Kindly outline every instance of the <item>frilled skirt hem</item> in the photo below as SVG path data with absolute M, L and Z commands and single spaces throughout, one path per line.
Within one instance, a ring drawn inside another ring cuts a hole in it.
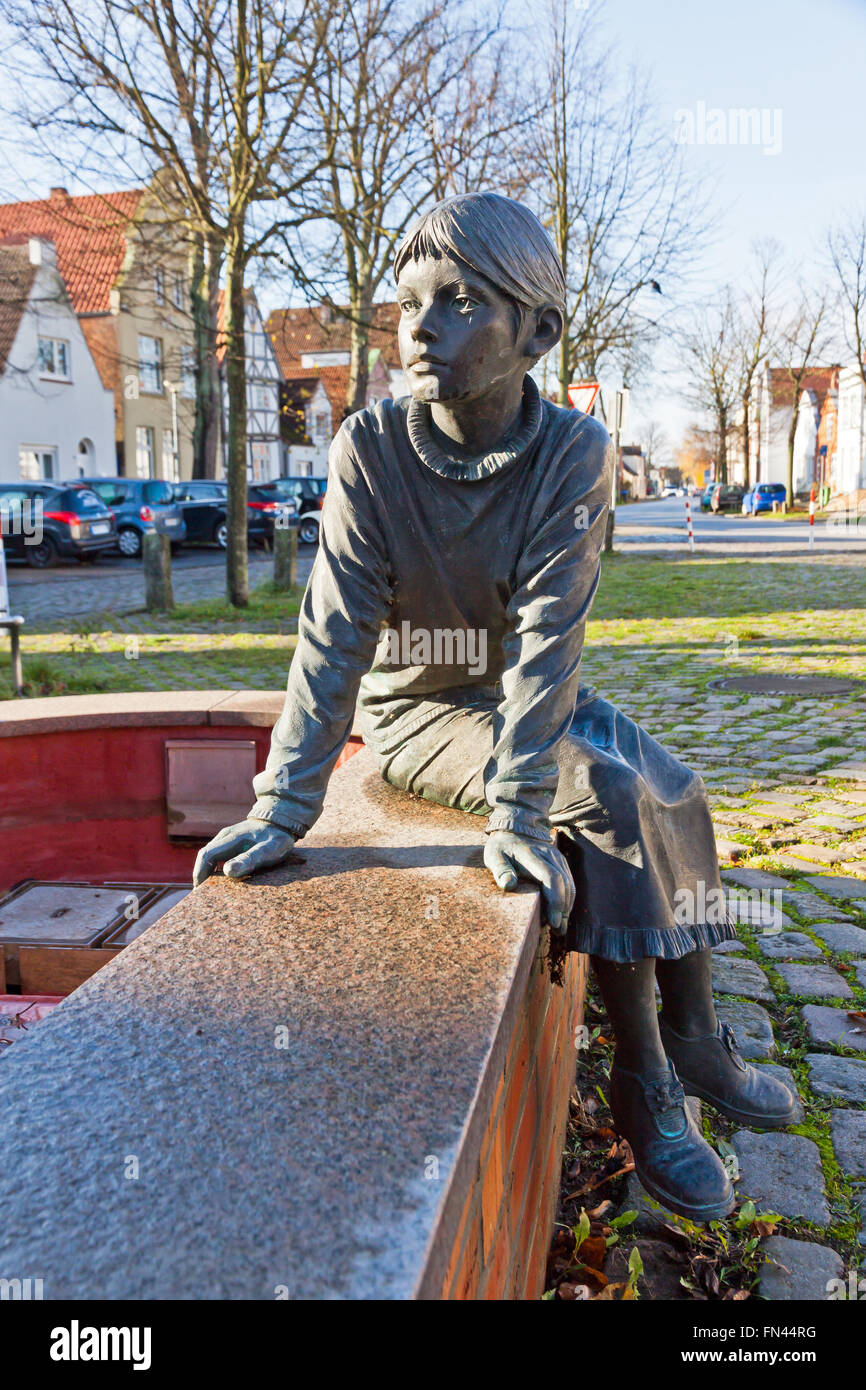
M 618 963 L 624 963 L 648 957 L 675 960 L 702 949 L 714 947 L 725 941 L 737 939 L 736 924 L 726 921 L 721 923 L 703 923 L 665 928 L 624 928 L 583 923 L 569 929 L 565 949 L 598 956 Z

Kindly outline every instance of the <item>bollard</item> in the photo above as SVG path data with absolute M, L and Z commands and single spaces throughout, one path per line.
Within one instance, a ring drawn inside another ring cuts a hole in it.
M 278 518 L 274 530 L 274 552 L 273 583 L 276 590 L 284 592 L 294 589 L 297 583 L 297 529 L 280 523 L 282 519 Z
M 167 535 L 154 532 L 144 534 L 142 556 L 145 580 L 146 600 L 146 608 L 150 611 L 168 611 L 174 607 L 171 568 L 171 555 L 170 542 Z
M 691 555 L 694 554 L 695 548 L 690 500 L 688 493 L 685 498 L 685 504 L 687 524 L 687 537 Z

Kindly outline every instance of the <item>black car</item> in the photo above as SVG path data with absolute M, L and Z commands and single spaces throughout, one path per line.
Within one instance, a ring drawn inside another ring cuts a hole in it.
M 744 495 L 744 489 L 741 485 L 717 483 L 710 499 L 710 510 L 715 513 L 726 511 L 733 511 L 740 512 Z
M 7 557 L 25 560 L 33 568 L 49 568 L 61 557 L 92 561 L 118 544 L 114 514 L 93 490 L 80 484 L 65 485 L 21 482 L 0 485 L 0 523 Z
M 299 538 L 302 543 L 317 544 L 319 536 L 320 513 L 324 502 L 327 480 L 323 478 L 301 477 L 282 477 L 264 486 L 280 497 L 295 499 L 299 516 Z
M 227 485 L 224 481 L 206 480 L 192 480 L 174 485 L 172 497 L 183 513 L 187 541 L 214 542 L 225 550 L 227 543 Z M 284 516 L 291 527 L 297 525 L 297 513 L 292 499 L 275 496 L 261 486 L 249 484 L 247 496 L 248 520 L 248 539 L 250 543 L 266 544 L 272 540 L 276 518 Z

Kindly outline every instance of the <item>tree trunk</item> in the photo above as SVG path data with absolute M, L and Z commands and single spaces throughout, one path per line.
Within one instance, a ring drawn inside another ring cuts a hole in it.
M 193 439 L 193 478 L 216 478 L 217 449 L 219 426 L 219 390 L 216 352 L 219 282 L 221 266 L 220 248 L 216 240 L 209 240 L 206 255 L 204 239 L 198 235 L 193 238 L 191 256 L 191 304 L 194 334 L 196 391 Z
M 727 445 L 728 419 L 726 411 L 720 409 L 718 417 L 719 441 L 719 455 L 718 459 L 719 475 L 718 481 L 724 484 L 728 483 L 727 456 Z
M 351 346 L 349 380 L 347 391 L 346 414 L 365 409 L 369 382 L 369 335 L 372 313 L 369 288 L 365 287 L 357 293 L 351 296 L 350 306 L 352 319 L 351 326 Z
M 563 326 L 563 336 L 560 343 L 558 379 L 559 389 L 559 405 L 569 407 L 568 385 L 570 384 L 571 374 L 569 363 L 569 350 L 568 335 L 570 323 Z
M 234 606 L 245 607 L 249 601 L 247 524 L 247 419 L 243 285 L 245 264 L 244 249 L 244 227 L 230 229 L 226 254 L 225 372 L 228 398 L 227 465 L 227 515 L 228 537 L 226 564 L 228 599 Z
M 794 498 L 794 455 L 797 420 L 798 416 L 795 408 L 789 429 L 788 438 L 787 483 L 787 500 L 788 506 L 793 506 Z
M 744 416 L 743 423 L 743 447 L 744 469 L 744 487 L 747 492 L 750 487 L 750 420 L 751 382 L 742 396 L 743 412 Z

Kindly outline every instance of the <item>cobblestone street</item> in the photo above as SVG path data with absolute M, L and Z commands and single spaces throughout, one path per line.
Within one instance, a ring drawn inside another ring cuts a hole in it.
M 21 566 L 10 566 L 8 572 L 10 606 L 32 623 L 73 620 L 109 610 L 117 614 L 126 614 L 144 608 L 144 578 L 141 562 L 112 558 L 94 567 L 72 564 L 49 571 L 34 571 Z M 184 604 L 223 595 L 225 591 L 225 561 L 222 553 L 186 551 L 173 560 L 172 573 L 175 602 Z M 273 563 L 271 556 L 256 552 L 249 557 L 250 586 L 254 587 L 270 577 Z M 316 552 L 311 548 L 305 547 L 298 560 L 299 583 L 305 584 Z

